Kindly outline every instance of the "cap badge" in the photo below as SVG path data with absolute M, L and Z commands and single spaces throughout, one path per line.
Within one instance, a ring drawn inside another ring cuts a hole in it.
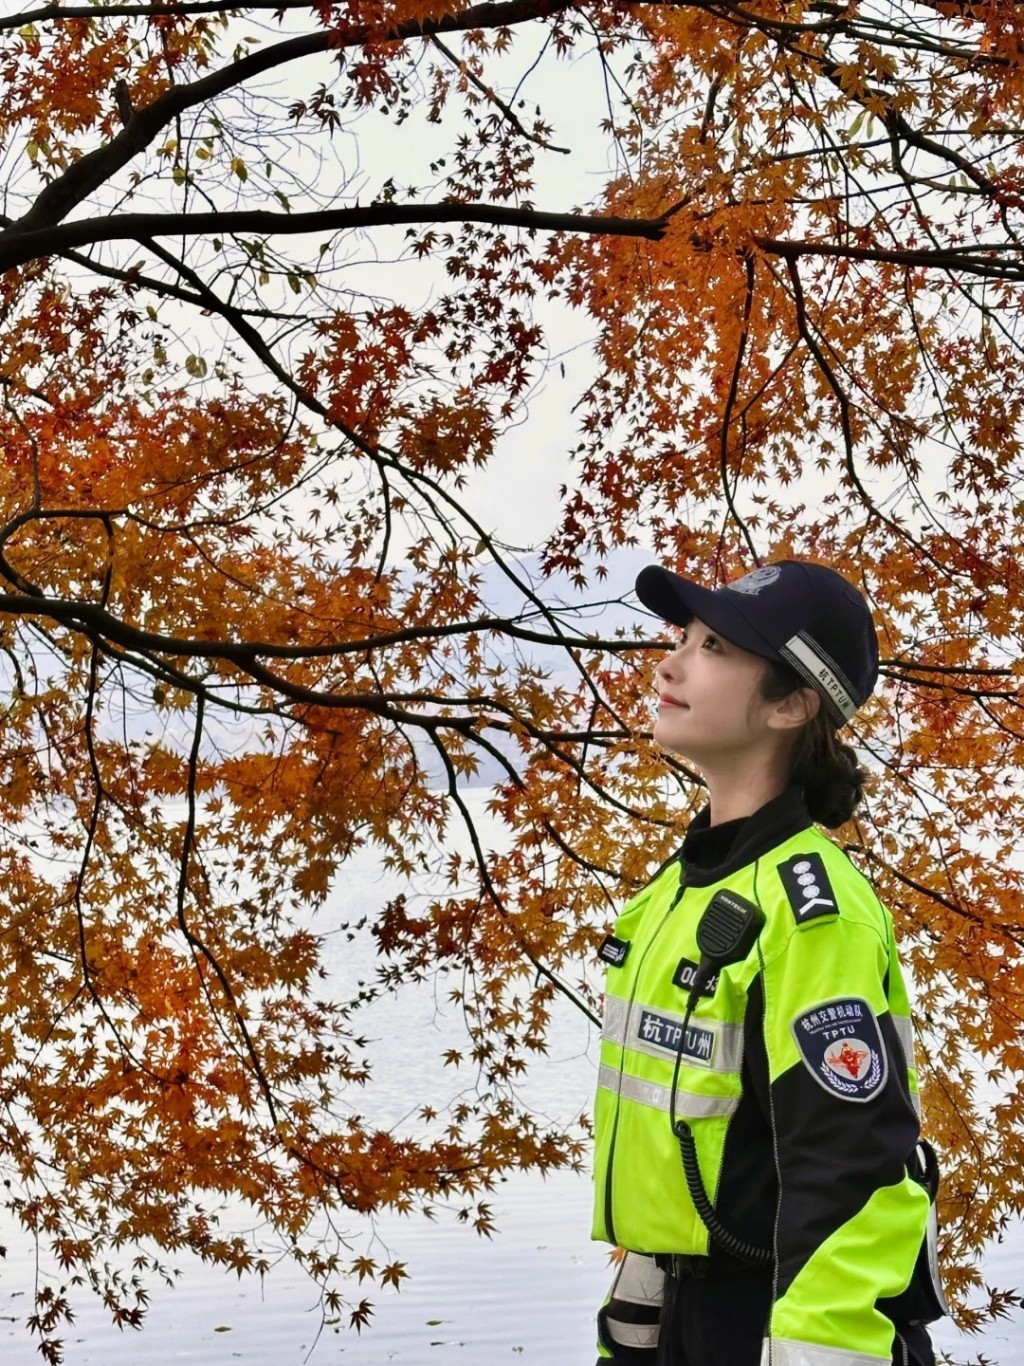
M 754 570 L 737 580 L 726 585 L 730 590 L 746 595 L 756 596 L 765 588 L 776 582 L 781 575 L 781 565 L 767 565 Z

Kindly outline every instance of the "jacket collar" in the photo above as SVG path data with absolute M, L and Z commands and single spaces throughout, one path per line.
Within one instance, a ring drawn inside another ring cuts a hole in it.
M 712 865 L 689 862 L 688 853 L 693 855 L 704 841 L 703 834 L 710 831 L 710 806 L 703 808 L 691 822 L 678 857 L 682 864 L 682 882 L 688 886 L 710 886 L 754 862 L 770 850 L 813 824 L 798 788 L 788 788 L 744 820 L 726 824 L 737 828 L 727 849 L 715 850 L 713 856 L 720 856 L 720 861 Z M 727 840 L 726 826 L 722 826 L 724 844 Z

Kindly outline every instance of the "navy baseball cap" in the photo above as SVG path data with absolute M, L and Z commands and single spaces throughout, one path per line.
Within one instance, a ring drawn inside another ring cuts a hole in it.
M 636 579 L 636 592 L 641 602 L 664 620 L 684 627 L 695 617 L 726 640 L 757 655 L 786 663 L 822 696 L 837 725 L 849 721 L 875 688 L 878 674 L 878 642 L 870 612 L 863 595 L 836 570 L 810 562 L 786 560 L 765 565 L 720 588 L 708 590 L 659 565 L 645 566 Z

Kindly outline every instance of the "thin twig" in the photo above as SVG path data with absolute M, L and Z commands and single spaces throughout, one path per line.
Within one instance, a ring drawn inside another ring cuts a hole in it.
M 506 119 L 523 138 L 546 150 L 552 151 L 567 155 L 571 154 L 571 149 L 555 145 L 528 131 L 508 104 L 489 86 L 472 71 L 468 63 L 462 60 L 444 44 L 437 34 L 432 34 L 430 41 L 485 97 L 489 101 L 497 106 Z

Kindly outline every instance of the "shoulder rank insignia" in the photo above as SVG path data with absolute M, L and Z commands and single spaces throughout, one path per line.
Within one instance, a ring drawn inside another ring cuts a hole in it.
M 814 852 L 795 856 L 780 865 L 778 870 L 797 923 L 802 925 L 818 917 L 839 915 L 839 908 L 821 857 Z

